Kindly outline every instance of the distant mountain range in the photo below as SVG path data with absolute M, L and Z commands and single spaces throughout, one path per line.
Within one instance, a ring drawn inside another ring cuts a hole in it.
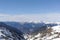
M 20 30 L 24 33 L 28 33 L 28 34 L 33 32 L 37 30 L 42 27 L 45 28 L 48 26 L 50 26 L 50 27 L 58 25 L 59 24 L 53 23 L 46 24 L 42 22 L 43 23 L 38 23 L 30 22 L 32 23 L 25 22 L 25 23 L 13 22 L 3 22 L 6 24 L 16 28 Z

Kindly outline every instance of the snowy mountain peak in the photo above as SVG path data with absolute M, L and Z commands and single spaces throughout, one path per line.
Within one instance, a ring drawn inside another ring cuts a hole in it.
M 56 26 L 53 26 L 52 28 L 55 32 L 59 32 L 60 34 L 60 25 Z

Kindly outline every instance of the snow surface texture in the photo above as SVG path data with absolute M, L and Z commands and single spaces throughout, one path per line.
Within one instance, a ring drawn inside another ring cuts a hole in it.
M 39 34 L 34 35 L 30 35 L 26 34 L 24 37 L 26 38 L 24 39 L 31 40 L 60 40 L 60 25 L 56 26 L 50 27 L 46 27 L 48 28 L 44 31 L 42 32 L 37 33 Z

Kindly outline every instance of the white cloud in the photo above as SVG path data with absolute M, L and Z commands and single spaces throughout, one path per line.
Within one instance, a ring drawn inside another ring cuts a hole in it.
M 19 15 L 14 15 L 4 14 L 0 14 L 0 21 L 15 21 L 19 22 L 32 21 L 60 21 L 60 14 L 31 14 Z

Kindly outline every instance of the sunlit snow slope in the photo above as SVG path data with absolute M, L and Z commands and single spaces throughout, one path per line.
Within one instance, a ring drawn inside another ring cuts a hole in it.
M 27 37 L 25 34 L 25 38 L 28 40 L 60 40 L 60 25 L 51 27 L 48 26 L 46 30 L 43 30 L 39 32 L 36 34 L 35 33 L 30 35 L 27 34 Z M 34 34 L 35 34 L 35 35 L 34 36 Z

